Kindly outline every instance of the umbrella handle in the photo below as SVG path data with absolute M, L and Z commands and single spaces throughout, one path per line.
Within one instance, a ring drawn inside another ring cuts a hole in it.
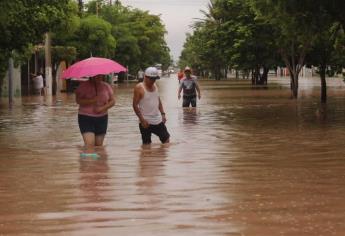
M 95 80 L 94 83 L 96 95 L 97 97 L 97 85 Z

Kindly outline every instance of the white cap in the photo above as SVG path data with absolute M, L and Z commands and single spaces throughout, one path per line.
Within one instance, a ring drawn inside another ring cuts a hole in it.
M 191 68 L 188 66 L 186 66 L 184 70 L 185 71 L 191 71 Z
M 145 71 L 145 76 L 153 78 L 159 79 L 159 74 L 157 68 L 153 67 L 148 67 Z

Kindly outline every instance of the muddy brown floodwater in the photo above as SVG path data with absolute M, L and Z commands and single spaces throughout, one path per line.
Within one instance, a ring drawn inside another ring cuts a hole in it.
M 243 236 L 345 236 L 345 85 L 341 79 L 329 79 L 328 99 L 327 107 L 319 104 L 319 79 L 300 79 L 300 97 L 297 101 L 289 99 L 289 80 L 285 78 L 271 79 L 268 89 L 254 89 L 245 81 L 201 81 L 202 97 L 196 110 L 181 109 L 181 101 L 177 100 L 177 78 L 164 78 L 158 82 L 162 99 L 168 118 L 167 126 L 171 134 L 171 144 L 163 147 L 155 137 L 150 148 L 142 148 L 137 121 L 131 106 L 133 84 L 124 84 L 116 87 L 117 104 L 110 112 L 109 126 L 104 148 L 98 150 L 100 158 L 80 158 L 82 142 L 76 119 L 77 108 L 73 94 L 60 94 L 55 102 L 37 97 L 26 97 L 15 101 L 14 109 L 7 109 L 6 100 L 1 100 L 0 119 L 0 235 L 113 235 L 202 236 L 206 235 Z

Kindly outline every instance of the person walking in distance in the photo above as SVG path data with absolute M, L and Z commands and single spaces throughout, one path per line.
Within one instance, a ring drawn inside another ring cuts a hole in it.
M 33 80 L 34 87 L 35 91 L 36 94 L 37 92 L 40 96 L 45 95 L 45 91 L 44 90 L 45 85 L 43 75 L 42 73 L 38 73 L 37 75 L 34 75 Z
M 152 143 L 151 138 L 152 133 L 158 136 L 162 144 L 163 143 L 169 143 L 170 139 L 170 135 L 165 125 L 166 121 L 166 116 L 161 100 L 159 96 L 158 88 L 155 83 L 159 76 L 158 70 L 154 67 L 149 67 L 145 70 L 143 82 L 137 84 L 134 89 L 133 100 L 133 108 L 135 113 L 139 119 L 139 127 L 142 139 L 142 144 L 148 144 Z
M 185 77 L 182 79 L 178 90 L 178 99 L 182 98 L 181 97 L 181 91 L 183 91 L 183 102 L 182 106 L 184 107 L 188 107 L 191 105 L 192 107 L 196 107 L 196 100 L 197 94 L 200 101 L 201 95 L 200 88 L 198 83 L 196 77 L 191 75 L 191 68 L 187 66 L 184 70 Z
M 181 68 L 177 75 L 177 78 L 179 83 L 179 85 L 184 76 L 183 70 Z
M 137 76 L 138 78 L 138 82 L 143 82 L 144 76 L 144 72 L 141 68 L 138 72 Z

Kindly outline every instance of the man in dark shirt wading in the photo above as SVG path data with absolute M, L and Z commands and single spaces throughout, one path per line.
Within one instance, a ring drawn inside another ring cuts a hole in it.
M 183 107 L 188 107 L 191 105 L 192 107 L 196 107 L 196 100 L 197 94 L 200 101 L 201 96 L 200 89 L 199 85 L 198 85 L 196 77 L 191 75 L 191 71 L 190 67 L 187 66 L 184 70 L 185 76 L 181 81 L 178 92 L 178 99 L 182 98 L 181 97 L 181 92 L 183 89 Z

